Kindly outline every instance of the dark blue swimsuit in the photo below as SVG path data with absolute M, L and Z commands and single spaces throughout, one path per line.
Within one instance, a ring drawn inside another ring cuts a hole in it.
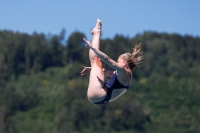
M 124 88 L 128 89 L 130 86 L 130 85 L 132 78 L 132 73 L 131 75 L 131 79 L 128 85 L 126 86 L 122 85 L 118 80 L 117 77 L 116 72 L 112 75 L 111 79 L 106 82 L 103 88 L 105 87 L 107 90 L 107 95 L 106 96 L 102 101 L 98 102 L 92 102 L 95 104 L 104 104 L 108 103 L 111 97 L 112 93 L 113 90 L 116 89 L 120 89 Z

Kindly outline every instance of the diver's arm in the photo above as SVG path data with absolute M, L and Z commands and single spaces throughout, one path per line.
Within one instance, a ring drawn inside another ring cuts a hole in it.
M 101 51 L 97 49 L 92 46 L 91 42 L 90 42 L 84 38 L 82 39 L 87 43 L 86 46 L 87 46 L 92 50 L 93 50 L 96 55 L 104 62 L 113 68 L 113 69 L 121 71 L 119 70 L 123 69 L 123 65 L 117 62 L 112 59 L 107 55 Z
M 104 73 L 105 76 L 110 77 L 113 75 L 114 71 L 109 70 L 105 69 L 103 69 Z

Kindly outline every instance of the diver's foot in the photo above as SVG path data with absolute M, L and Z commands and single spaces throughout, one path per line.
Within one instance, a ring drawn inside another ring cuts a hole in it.
M 93 34 L 97 33 L 101 33 L 102 23 L 103 22 L 99 19 L 97 19 L 97 21 L 96 25 L 92 31 L 90 32 Z

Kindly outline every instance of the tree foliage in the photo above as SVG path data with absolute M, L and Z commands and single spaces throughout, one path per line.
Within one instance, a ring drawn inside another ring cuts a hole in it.
M 100 106 L 91 104 L 87 99 L 87 91 L 89 75 L 81 77 L 80 72 L 83 66 L 89 66 L 88 52 L 88 48 L 84 47 L 82 39 L 85 35 L 79 32 L 72 33 L 68 39 L 64 40 L 65 31 L 63 30 L 60 35 L 47 36 L 43 34 L 34 33 L 31 35 L 8 31 L 0 31 L 0 128 L 0 133 L 46 133 L 44 132 L 53 133 L 103 133 L 107 132 L 116 133 L 167 133 L 171 132 L 190 133 L 195 133 L 200 132 L 200 126 L 199 128 L 200 118 L 199 110 L 200 104 L 200 66 L 200 38 L 187 35 L 183 36 L 176 34 L 172 34 L 152 32 L 147 31 L 132 38 L 128 38 L 121 35 L 117 35 L 112 39 L 101 39 L 101 50 L 112 58 L 116 60 L 121 53 L 130 52 L 137 42 L 142 42 L 143 46 L 144 60 L 142 66 L 139 70 L 133 71 L 133 82 L 128 92 L 118 99 L 109 104 Z M 108 65 L 103 64 L 104 68 L 111 69 Z

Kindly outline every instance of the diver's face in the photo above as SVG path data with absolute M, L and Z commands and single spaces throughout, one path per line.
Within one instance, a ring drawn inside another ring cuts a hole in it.
M 124 61 L 124 60 L 121 55 L 118 59 L 119 64 L 120 63 L 123 63 Z
M 124 65 L 128 64 L 127 63 L 123 58 L 123 56 L 119 56 L 118 61 L 118 63 L 120 63 Z

